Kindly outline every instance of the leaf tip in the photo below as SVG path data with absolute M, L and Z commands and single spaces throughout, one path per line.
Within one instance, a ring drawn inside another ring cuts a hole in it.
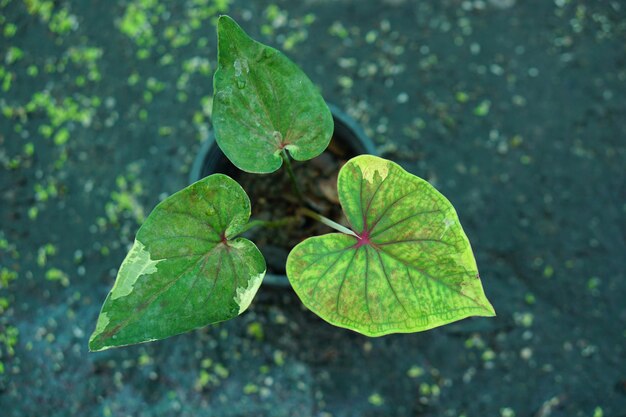
M 484 293 L 480 300 L 481 301 L 476 304 L 481 308 L 482 312 L 480 314 L 476 314 L 477 316 L 484 317 L 494 317 L 497 315 L 494 308 L 490 302 L 486 297 Z
M 110 347 L 105 345 L 99 337 L 101 333 L 96 330 L 91 336 L 88 343 L 88 348 L 89 352 L 96 352 L 108 349 Z
M 239 26 L 237 22 L 228 15 L 220 15 L 218 18 L 217 23 L 218 43 L 222 37 L 225 33 L 232 32 L 232 31 L 244 33 L 243 29 Z
M 103 347 L 95 343 L 90 340 L 88 344 L 88 348 L 89 352 L 93 353 L 101 351 L 107 349 L 106 347 Z
M 95 329 L 90 338 L 88 343 L 88 347 L 90 352 L 95 352 L 107 349 L 107 347 L 102 341 L 100 337 L 110 322 L 107 312 L 101 312 L 98 318 Z
M 229 16 L 224 14 L 222 14 L 218 16 L 217 24 L 218 26 L 218 31 L 221 26 L 222 25 L 230 23 L 235 21 Z
M 484 317 L 496 317 L 497 315 L 495 310 L 493 306 L 488 302 L 487 306 L 485 306 L 485 308 L 488 314 Z

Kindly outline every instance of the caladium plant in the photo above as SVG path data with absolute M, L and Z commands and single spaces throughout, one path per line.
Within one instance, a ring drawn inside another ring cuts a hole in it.
M 305 162 L 324 152 L 333 134 L 332 116 L 320 93 L 304 73 L 281 52 L 252 40 L 231 18 L 222 15 L 218 21 L 218 68 L 214 77 L 213 125 L 217 143 L 234 165 L 250 173 L 271 173 L 284 165 L 303 207 L 299 212 L 332 227 L 338 232 L 307 238 L 290 251 L 286 266 L 287 276 L 294 290 L 308 308 L 329 323 L 371 336 L 422 331 L 471 316 L 495 316 L 494 309 L 485 297 L 470 243 L 450 202 L 431 185 L 389 160 L 365 154 L 351 159 L 340 169 L 337 186 L 339 200 L 348 224 L 343 226 L 307 208 L 289 158 Z M 224 174 L 213 174 L 185 188 L 158 204 L 138 231 L 134 243 L 119 269 L 115 283 L 105 301 L 88 346 L 93 351 L 161 339 L 235 317 L 247 310 L 267 272 L 264 258 L 253 242 L 241 236 L 247 230 L 267 223 L 250 219 L 250 199 L 237 182 Z

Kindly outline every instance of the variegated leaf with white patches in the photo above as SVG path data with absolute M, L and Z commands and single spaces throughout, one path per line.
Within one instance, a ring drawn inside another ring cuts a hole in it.
M 160 339 L 235 317 L 240 314 L 249 306 L 265 275 L 265 261 L 256 246 L 247 239 L 236 237 L 247 223 L 250 215 L 250 202 L 242 188 L 233 180 L 225 175 L 214 174 L 191 185 L 161 202 L 153 211 L 138 231 L 135 242 L 119 270 L 114 286 L 105 301 L 94 332 L 89 341 L 90 350 L 96 351 L 114 347 Z

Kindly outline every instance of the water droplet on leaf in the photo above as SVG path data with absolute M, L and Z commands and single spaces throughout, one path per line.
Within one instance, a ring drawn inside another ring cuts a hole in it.
M 232 97 L 232 91 L 230 87 L 220 91 L 216 94 L 216 99 L 223 104 L 227 106 L 230 106 Z
M 263 52 L 262 57 L 263 55 L 263 59 L 268 59 L 272 58 L 275 54 L 275 51 L 268 48 L 266 49 L 264 49 Z
M 242 58 L 243 59 L 236 59 L 234 63 L 235 75 L 236 77 L 240 77 L 244 72 L 245 74 L 249 73 L 249 69 L 247 60 Z

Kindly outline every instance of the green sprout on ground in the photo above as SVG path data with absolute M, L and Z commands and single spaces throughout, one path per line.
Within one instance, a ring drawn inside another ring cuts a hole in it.
M 315 212 L 306 202 L 290 161 L 307 161 L 319 155 L 328 147 L 333 131 L 333 118 L 325 102 L 309 78 L 281 52 L 252 40 L 230 17 L 221 16 L 218 21 L 218 67 L 214 77 L 213 122 L 217 143 L 229 160 L 242 171 L 263 174 L 285 168 L 301 206 L 299 213 L 335 229 L 335 233 L 307 238 L 290 251 L 286 267 L 288 279 L 305 306 L 328 322 L 370 336 L 423 331 L 471 316 L 495 316 L 494 309 L 485 297 L 470 243 L 450 202 L 431 185 L 390 160 L 363 154 L 348 161 L 340 170 L 337 183 L 338 195 L 348 225 L 339 224 Z M 266 274 L 266 262 L 255 244 L 241 235 L 253 227 L 276 227 L 285 219 L 272 221 L 250 220 L 250 199 L 239 184 L 224 174 L 213 174 L 183 189 L 158 204 L 140 228 L 133 245 L 120 268 L 113 287 L 105 301 L 89 344 L 91 351 L 161 339 L 239 316 L 249 307 Z
M 21 257 L 15 246 L 6 239 L 2 230 L 0 230 L 0 375 L 5 373 L 5 363 L 15 355 L 15 349 L 18 342 L 19 332 L 18 328 L 14 326 L 14 307 L 10 304 L 13 299 L 10 294 L 11 283 L 18 278 L 18 269 L 15 262 Z

